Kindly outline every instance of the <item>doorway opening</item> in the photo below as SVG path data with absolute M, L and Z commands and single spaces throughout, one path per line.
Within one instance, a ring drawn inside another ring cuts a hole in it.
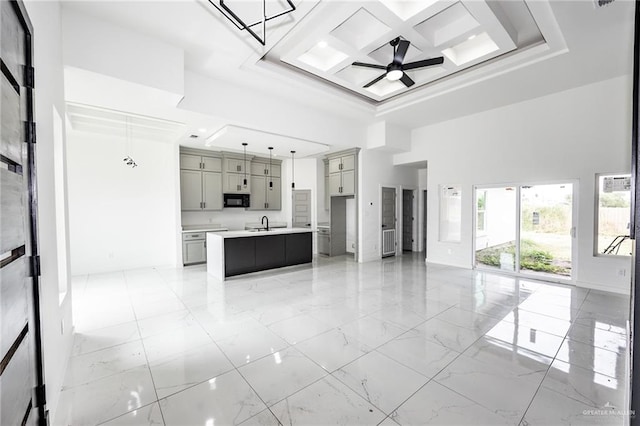
M 475 187 L 474 218 L 474 264 L 476 268 L 502 271 L 527 276 L 562 281 L 572 280 L 575 275 L 572 267 L 575 253 L 575 232 L 574 183 L 554 183 L 554 184 Z
M 396 189 L 391 187 L 382 187 L 381 217 L 382 219 L 382 242 L 381 246 L 382 250 L 382 257 L 395 256 L 397 243 L 396 242 Z
M 424 259 L 428 258 L 427 257 L 427 217 L 428 219 L 427 212 L 428 201 L 427 194 L 427 190 L 423 190 L 422 221 L 422 244 L 424 255 Z
M 402 248 L 403 252 L 409 252 L 413 251 L 415 218 L 414 213 L 414 202 L 415 198 L 414 194 L 415 190 L 403 189 L 402 194 L 403 194 L 402 211 Z

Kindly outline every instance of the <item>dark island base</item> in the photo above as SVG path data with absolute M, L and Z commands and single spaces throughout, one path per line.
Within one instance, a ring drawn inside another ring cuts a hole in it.
M 225 264 L 225 277 L 288 266 L 312 262 L 312 233 L 308 232 L 282 235 L 262 235 L 254 237 L 228 238 L 224 240 Z

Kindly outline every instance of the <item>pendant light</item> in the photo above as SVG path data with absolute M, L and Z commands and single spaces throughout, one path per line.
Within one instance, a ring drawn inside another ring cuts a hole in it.
M 243 165 L 244 171 L 244 176 L 243 185 L 246 189 L 247 185 L 247 179 L 246 156 L 246 148 L 248 144 L 245 141 L 243 144 L 242 142 L 244 153 L 243 157 L 244 167 Z
M 292 183 L 291 185 L 292 189 L 295 189 L 295 181 L 294 183 L 295 177 L 295 171 L 294 156 L 296 152 L 297 151 L 292 150 L 291 152 L 290 150 L 292 157 Z
M 273 189 L 272 172 L 272 153 L 273 147 L 268 147 L 269 151 L 269 189 L 271 190 Z

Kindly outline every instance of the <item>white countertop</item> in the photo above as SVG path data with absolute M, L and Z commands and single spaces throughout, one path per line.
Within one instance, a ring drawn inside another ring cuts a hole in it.
M 228 231 L 228 228 L 224 227 L 219 224 L 203 224 L 199 225 L 188 225 L 182 226 L 182 233 L 201 232 L 213 232 Z
M 254 223 L 245 223 L 245 230 L 250 229 L 260 229 L 264 228 L 264 225 L 258 222 Z M 269 228 L 285 228 L 287 227 L 287 223 L 285 222 L 270 222 L 269 224 Z
M 290 234 L 297 233 L 303 233 L 312 232 L 311 228 L 278 228 L 274 229 L 270 229 L 269 231 L 262 230 L 258 231 L 251 231 L 247 230 L 235 231 L 217 232 L 209 234 L 211 237 L 228 238 L 251 237 L 256 237 L 272 235 Z

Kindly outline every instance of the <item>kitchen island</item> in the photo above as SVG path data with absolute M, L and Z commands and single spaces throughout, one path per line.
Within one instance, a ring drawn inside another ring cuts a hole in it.
M 224 280 L 228 277 L 252 272 L 312 262 L 312 231 L 308 228 L 285 228 L 281 229 L 234 231 L 207 233 L 207 272 L 216 278 Z

